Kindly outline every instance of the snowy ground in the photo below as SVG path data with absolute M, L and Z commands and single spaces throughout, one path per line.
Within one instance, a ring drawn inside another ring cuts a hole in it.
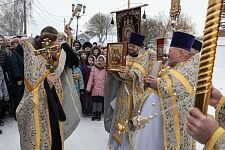
M 90 118 L 83 118 L 80 123 L 78 127 L 72 135 L 65 142 L 65 150 L 108 150 L 107 145 L 108 133 L 105 132 L 103 125 L 103 121 L 98 122 L 94 122 L 90 121 Z M 0 135 L 0 150 L 20 150 L 19 145 L 19 134 L 17 129 L 17 125 L 13 118 L 9 117 L 8 119 L 4 120 L 5 122 L 5 126 L 0 128 L 3 130 L 3 134 Z M 197 147 L 199 148 L 196 150 L 201 150 L 202 146 L 198 144 Z
M 95 122 L 90 121 L 90 118 L 83 118 L 80 123 L 78 127 L 75 131 L 65 142 L 65 150 L 107 150 L 107 145 L 108 133 L 104 131 L 103 125 L 103 121 L 98 122 L 94 121 Z M 0 150 L 20 150 L 19 145 L 19 135 L 16 122 L 15 123 L 14 118 L 10 117 L 5 120 L 5 125 L 4 127 L 0 127 L 3 131 L 3 134 L 0 135 Z

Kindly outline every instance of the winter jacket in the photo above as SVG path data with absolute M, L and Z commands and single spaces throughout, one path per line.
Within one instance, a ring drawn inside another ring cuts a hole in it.
M 5 81 L 3 71 L 0 65 L 0 102 L 4 101 L 8 101 L 9 100 L 9 96 Z
M 93 66 L 90 74 L 89 79 L 87 86 L 87 91 L 91 91 L 92 92 L 92 96 L 100 96 L 104 97 L 105 82 L 106 78 L 106 69 L 100 69 L 95 66 Z
M 21 45 L 18 45 L 14 51 L 13 51 L 10 59 L 11 63 L 10 62 L 11 66 L 11 70 L 12 76 L 15 82 L 16 81 L 23 81 L 24 75 L 24 70 L 23 55 L 23 47 L 22 49 Z
M 80 69 L 79 68 L 74 66 L 72 70 L 73 76 L 76 77 L 80 77 L 77 79 L 74 78 L 74 82 L 78 95 L 80 95 L 80 90 L 84 89 L 84 83 L 82 74 Z
M 0 50 L 0 65 L 2 68 L 4 75 L 5 81 L 7 85 L 11 82 L 11 78 L 10 67 L 10 57 L 6 51 L 7 50 L 1 49 Z

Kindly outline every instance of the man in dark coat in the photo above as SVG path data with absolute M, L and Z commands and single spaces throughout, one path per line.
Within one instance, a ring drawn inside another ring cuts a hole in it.
M 1 66 L 3 71 L 4 77 L 4 78 L 7 86 L 8 92 L 11 84 L 10 68 L 10 57 L 6 50 L 5 40 L 3 36 L 1 34 L 0 36 L 0 66 Z M 3 109 L 0 109 L 1 110 L 0 114 L 0 118 L 4 118 L 6 113 L 6 106 L 9 104 L 5 103 L 7 104 L 1 104 L 0 108 L 1 107 Z
M 12 83 L 13 89 L 12 87 L 13 99 L 13 105 L 14 111 L 15 111 L 23 96 L 24 90 L 24 81 L 23 83 L 24 77 L 24 71 L 23 54 L 23 48 L 20 46 L 22 45 L 18 45 L 12 53 L 10 60 L 11 62 L 11 67 L 12 79 Z

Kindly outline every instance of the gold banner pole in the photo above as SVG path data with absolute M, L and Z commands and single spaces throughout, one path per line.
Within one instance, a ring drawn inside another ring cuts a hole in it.
M 215 57 L 219 29 L 222 10 L 223 0 L 209 0 L 208 2 L 208 6 L 206 20 L 204 33 L 203 40 L 203 46 L 200 59 L 199 70 L 198 78 L 196 90 L 195 101 L 195 107 L 199 108 L 204 114 L 207 114 L 208 106 L 208 102 L 210 98 L 212 83 L 212 79 L 213 69 Z

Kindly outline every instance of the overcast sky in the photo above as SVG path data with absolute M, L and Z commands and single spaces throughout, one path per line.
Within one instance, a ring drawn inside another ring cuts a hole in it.
M 77 4 L 78 3 L 85 4 L 87 8 L 86 7 L 86 12 L 79 21 L 79 31 L 85 31 L 85 24 L 95 13 L 100 12 L 105 13 L 109 13 L 112 11 L 119 10 L 127 7 L 127 0 L 70 0 L 34 0 L 33 8 L 33 16 L 32 20 L 29 20 L 29 35 L 35 35 L 39 33 L 44 26 L 50 25 L 55 27 L 58 31 L 63 31 L 64 17 L 68 23 L 71 13 L 71 4 L 73 3 Z M 192 20 L 196 25 L 196 31 L 198 35 L 202 35 L 204 27 L 207 7 L 207 0 L 181 0 L 181 12 L 189 15 L 192 19 Z M 131 0 L 132 6 L 137 6 L 144 3 L 148 3 L 150 5 L 145 8 L 146 14 L 153 17 L 159 13 L 157 12 L 164 12 L 165 14 L 169 14 L 171 0 Z M 76 25 L 76 19 L 73 22 L 73 29 Z M 142 12 L 145 9 L 143 8 Z

